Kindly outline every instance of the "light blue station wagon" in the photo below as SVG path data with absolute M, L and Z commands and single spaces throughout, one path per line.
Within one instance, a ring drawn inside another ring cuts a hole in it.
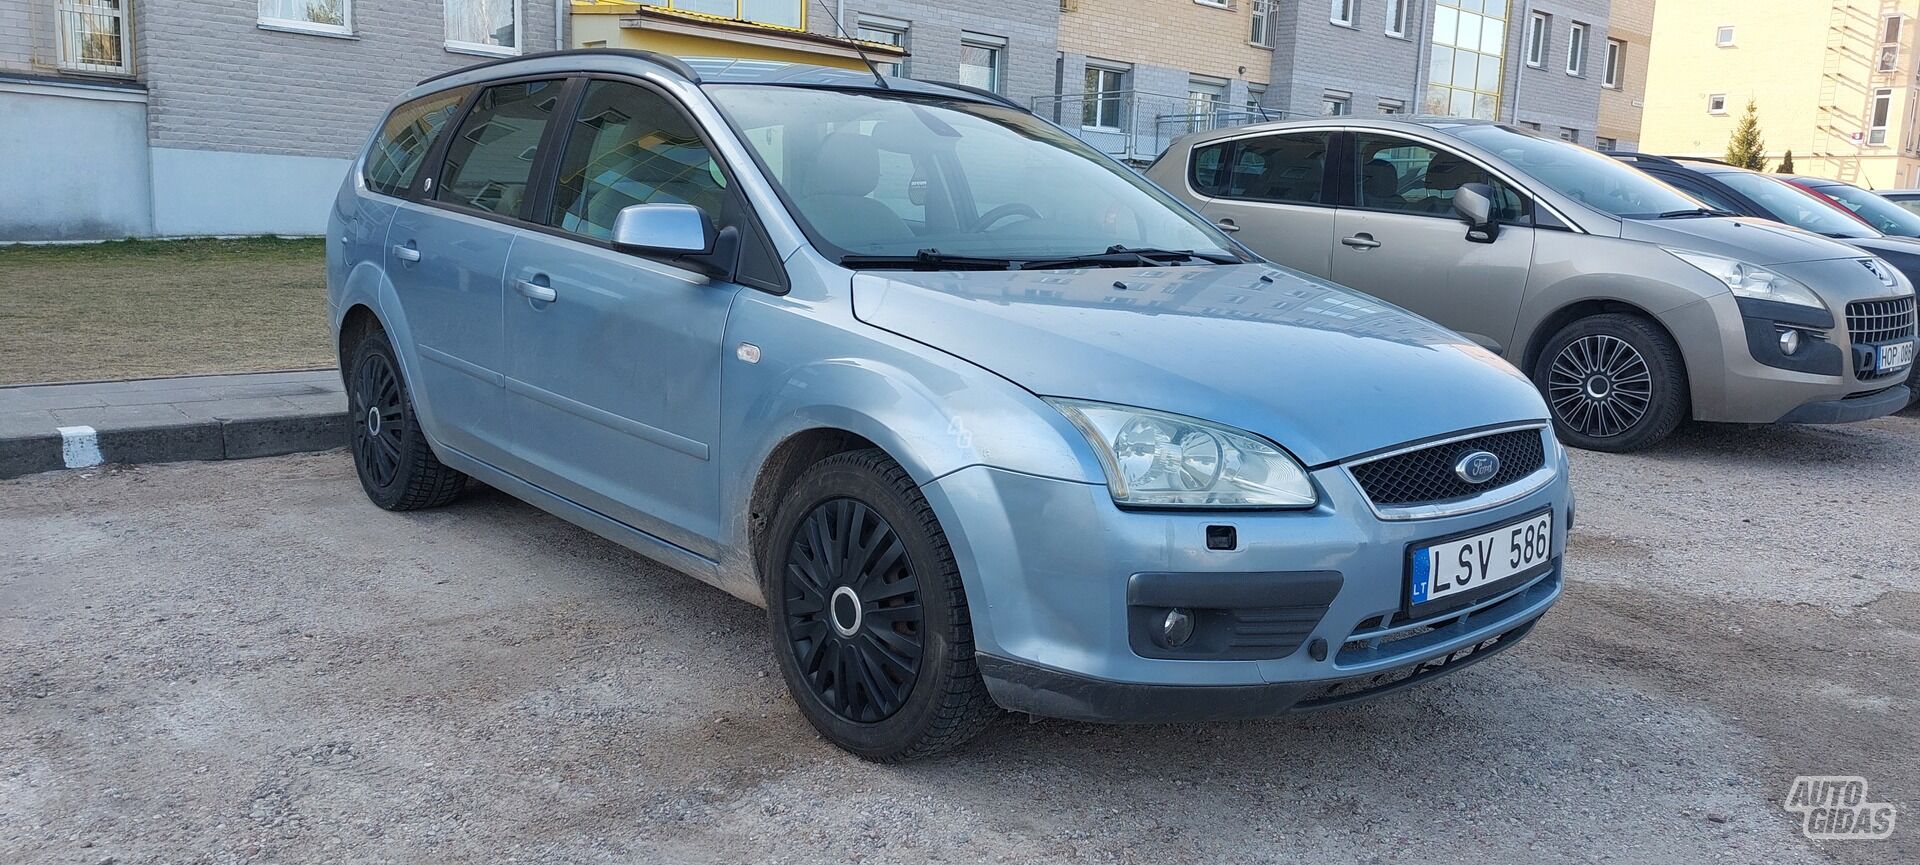
M 387 510 L 443 506 L 472 477 L 766 608 L 775 654 L 798 708 L 830 741 L 871 760 L 907 760 L 955 747 L 1004 710 L 1102 722 L 1190 721 L 1261 716 L 1377 695 L 1486 658 L 1523 637 L 1559 595 L 1571 504 L 1566 461 L 1541 398 L 1523 375 L 1475 344 L 1388 304 L 1264 262 L 1127 168 L 992 93 L 820 68 L 591 49 L 493 62 L 426 81 L 402 97 L 340 190 L 328 235 L 329 305 L 353 415 L 352 455 L 367 495 Z

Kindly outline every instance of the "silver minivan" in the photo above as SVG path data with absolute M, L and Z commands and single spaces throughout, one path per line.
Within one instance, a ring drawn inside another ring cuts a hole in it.
M 1562 441 L 1594 450 L 1629 451 L 1656 444 L 1686 419 L 1747 423 L 1834 423 L 1869 419 L 1900 410 L 1910 398 L 1904 382 L 1915 352 L 1915 301 L 1912 283 L 1890 266 L 1851 247 L 1785 226 L 1729 217 L 1652 178 L 1595 152 L 1498 124 L 1468 120 L 1341 117 L 1219 130 L 1178 139 L 1147 174 L 1265 257 L 1408 308 L 1462 333 L 1526 371 L 1549 400 Z

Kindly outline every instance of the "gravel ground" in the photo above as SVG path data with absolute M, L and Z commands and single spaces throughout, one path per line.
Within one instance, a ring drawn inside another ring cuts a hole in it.
M 1846 428 L 1692 428 L 1652 455 L 1576 457 L 1580 509 L 1566 598 L 1519 649 L 1425 686 L 1373 703 L 1255 723 L 1115 728 L 1010 718 L 951 758 L 899 767 L 868 766 L 821 742 L 791 706 L 772 662 L 760 611 L 482 487 L 444 511 L 394 516 L 365 503 L 343 454 L 55 473 L 0 484 L 0 863 L 902 862 L 1417 862 L 1878 863 L 1920 861 L 1920 724 L 1914 682 L 1920 663 L 1920 536 L 1910 507 L 1920 479 L 1920 412 Z M 1779 803 L 1796 774 L 1863 774 L 1905 817 L 1891 842 L 1807 842 Z

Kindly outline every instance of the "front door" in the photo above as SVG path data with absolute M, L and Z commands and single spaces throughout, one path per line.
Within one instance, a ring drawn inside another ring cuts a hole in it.
M 1512 340 L 1532 263 L 1534 234 L 1527 203 L 1516 191 L 1464 157 L 1420 142 L 1377 133 L 1353 134 L 1350 206 L 1342 208 L 1336 221 L 1332 280 L 1424 315 L 1500 354 Z M 1453 210 L 1453 195 L 1465 183 L 1486 183 L 1494 188 L 1499 231 L 1492 243 L 1469 241 L 1467 224 Z
M 1328 154 L 1333 132 L 1320 131 L 1271 135 L 1232 141 L 1195 149 L 1192 182 L 1196 192 L 1206 198 L 1202 213 L 1262 256 L 1284 266 L 1326 279 L 1330 274 L 1330 256 L 1336 212 L 1325 183 Z
M 565 139 L 550 209 L 535 219 L 553 230 L 525 230 L 516 241 L 506 268 L 507 375 L 516 467 L 533 483 L 702 555 L 715 556 L 720 528 L 716 459 L 722 345 L 728 311 L 741 286 L 680 265 L 614 249 L 607 241 L 620 210 L 643 202 L 695 204 L 723 224 L 735 214 L 726 178 L 694 126 L 674 103 L 652 89 L 624 81 L 590 80 Z

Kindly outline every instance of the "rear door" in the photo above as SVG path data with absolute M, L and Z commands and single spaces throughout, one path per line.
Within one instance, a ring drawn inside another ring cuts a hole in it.
M 507 460 L 508 429 L 503 398 L 503 275 L 540 143 L 563 88 L 564 79 L 538 79 L 492 85 L 480 90 L 444 149 L 437 175 L 422 183 L 419 200 L 408 202 L 396 212 L 387 236 L 388 267 L 419 361 L 411 372 L 415 401 L 434 441 L 498 466 Z
M 1271 134 L 1205 145 L 1192 150 L 1188 181 L 1203 203 L 1201 212 L 1259 254 L 1287 267 L 1328 279 L 1336 212 L 1328 193 L 1329 154 L 1336 133 L 1324 130 Z
M 1384 133 L 1356 132 L 1352 137 L 1347 205 L 1338 212 L 1332 270 L 1334 281 L 1404 307 L 1453 329 L 1500 354 L 1511 341 L 1532 263 L 1534 236 L 1529 205 L 1515 189 L 1462 155 L 1428 144 Z M 1486 183 L 1494 188 L 1499 231 L 1491 244 L 1468 240 L 1468 225 L 1453 210 L 1453 195 L 1465 183 Z

